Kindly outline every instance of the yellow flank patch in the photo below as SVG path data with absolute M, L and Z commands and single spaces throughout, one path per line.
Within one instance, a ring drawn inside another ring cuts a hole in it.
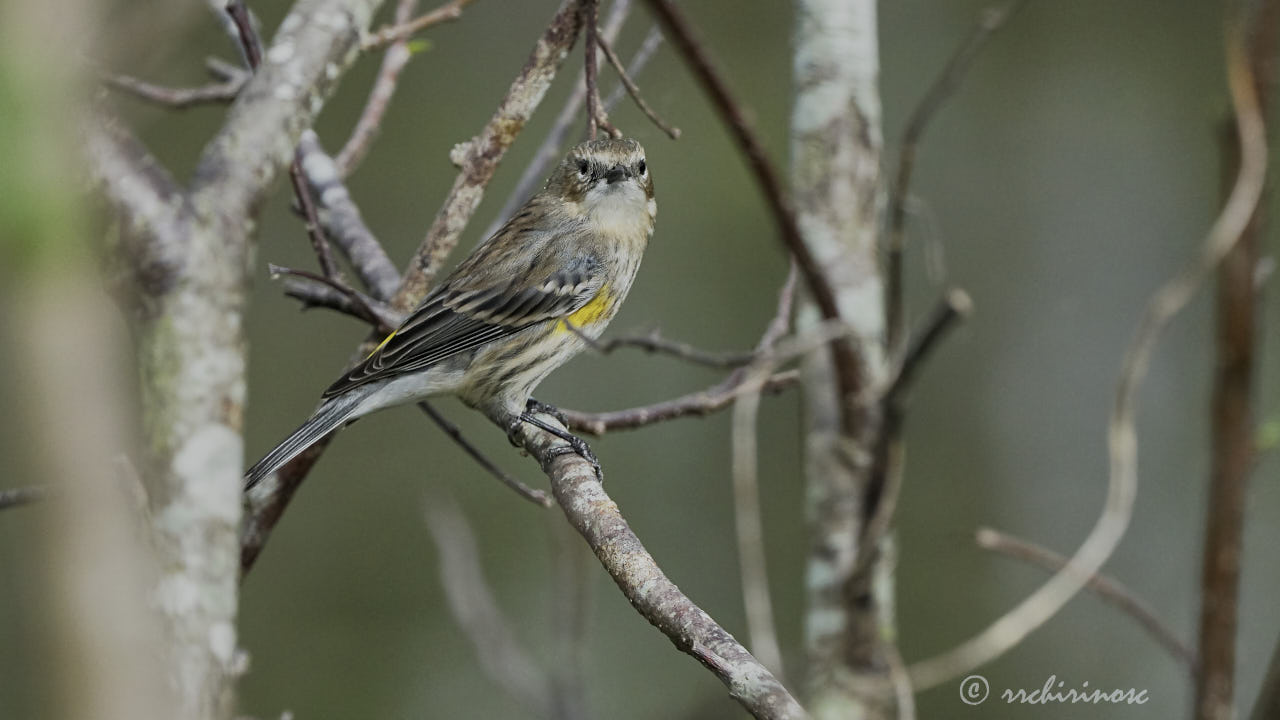
M 613 306 L 613 297 L 607 284 L 601 287 L 590 301 L 582 307 L 572 313 L 556 325 L 556 330 L 560 332 L 568 332 L 565 320 L 580 329 L 595 323 L 602 319 Z
M 374 348 L 366 358 L 366 360 L 371 357 L 385 346 L 397 335 L 397 331 L 392 331 L 378 346 Z

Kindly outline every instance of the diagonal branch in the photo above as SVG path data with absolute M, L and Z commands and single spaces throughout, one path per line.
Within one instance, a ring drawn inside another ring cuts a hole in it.
M 407 37 L 396 40 L 390 44 L 384 53 L 383 60 L 362 112 L 348 139 L 334 159 L 342 177 L 349 176 L 363 160 L 380 128 L 386 112 L 398 86 L 400 75 L 413 55 Z M 393 21 L 398 25 L 408 22 L 418 4 L 418 0 L 398 0 Z
M 418 32 L 438 24 L 459 19 L 462 15 L 463 8 L 474 0 L 452 0 L 417 18 L 385 27 L 371 34 L 363 41 L 361 49 L 367 51 L 406 40 Z
M 679 139 L 681 132 L 678 128 L 672 126 L 661 118 L 653 109 L 643 97 L 638 86 L 629 74 L 626 68 L 613 49 L 609 41 L 601 34 L 596 34 L 595 40 L 609 62 L 618 74 L 621 85 L 646 117 L 673 140 Z
M 581 534 L 630 603 L 642 616 L 667 636 L 677 648 L 698 660 L 729 688 L 730 695 L 757 718 L 798 719 L 808 716 L 783 685 L 725 630 L 672 583 L 645 548 L 598 480 L 592 465 L 571 451 L 568 442 L 521 422 L 515 434 L 522 447 L 538 462 L 550 479 L 554 495 L 570 523 Z M 502 428 L 508 427 L 510 418 L 490 416 Z M 540 418 L 553 425 L 559 422 L 547 414 Z
M 403 310 L 413 307 L 423 296 L 448 255 L 452 251 L 483 197 L 484 191 L 509 147 L 541 101 L 578 35 L 582 25 L 579 0 L 563 0 L 562 4 L 494 114 L 479 135 L 455 147 L 452 157 L 460 167 L 460 173 L 427 234 L 412 258 L 400 288 L 392 300 L 393 306 Z
M 841 318 L 841 314 L 835 291 L 809 246 L 805 243 L 791 202 L 776 171 L 765 152 L 743 110 L 730 93 L 727 85 L 713 64 L 683 13 L 669 0 L 648 0 L 650 6 L 667 32 L 668 37 L 684 58 L 744 155 L 762 191 L 786 247 L 795 260 L 824 318 L 832 320 Z M 847 429 L 854 422 L 849 405 L 864 385 L 863 370 L 851 344 L 845 339 L 831 345 L 840 389 L 843 421 Z

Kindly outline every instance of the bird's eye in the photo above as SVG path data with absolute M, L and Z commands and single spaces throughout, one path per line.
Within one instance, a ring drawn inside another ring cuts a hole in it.
M 589 165 L 588 161 L 584 159 L 579 159 L 577 165 L 579 174 L 585 177 L 589 171 Z
M 642 159 L 639 162 L 637 166 L 639 176 L 640 175 L 645 175 L 647 168 L 646 161 Z

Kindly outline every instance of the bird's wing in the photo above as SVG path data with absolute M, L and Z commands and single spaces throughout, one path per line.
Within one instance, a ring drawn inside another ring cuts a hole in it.
M 538 322 L 567 316 L 589 303 L 603 283 L 602 266 L 595 258 L 587 255 L 565 257 L 560 253 L 543 250 L 525 254 L 532 259 L 515 273 L 495 271 L 495 266 L 505 265 L 500 257 L 488 257 L 495 264 L 477 273 L 488 248 L 481 247 L 434 293 L 427 298 L 369 357 L 327 389 L 323 397 L 332 397 L 369 382 L 398 376 L 424 369 L 454 355 L 510 335 Z

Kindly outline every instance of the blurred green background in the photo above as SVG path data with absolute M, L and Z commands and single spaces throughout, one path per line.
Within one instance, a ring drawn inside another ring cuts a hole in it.
M 1191 256 L 1219 207 L 1219 124 L 1225 115 L 1220 4 L 1133 0 L 1035 2 L 995 39 L 929 132 L 917 163 L 908 266 L 911 308 L 918 316 L 948 286 L 969 290 L 977 312 L 933 359 L 911 400 L 906 484 L 899 512 L 898 614 L 903 656 L 920 660 L 974 634 L 1044 581 L 1044 573 L 975 548 L 972 531 L 986 524 L 1069 553 L 1090 528 L 1105 497 L 1105 429 L 1119 360 L 1148 295 Z M 422 517 L 427 491 L 454 494 L 477 532 L 484 569 L 519 639 L 548 670 L 556 663 L 554 609 L 568 591 L 555 583 L 558 512 L 537 510 L 493 481 L 412 408 L 369 417 L 341 434 L 300 493 L 243 588 L 241 642 L 252 658 L 241 692 L 243 713 L 269 718 L 291 709 L 297 718 L 525 717 L 525 711 L 488 678 L 444 602 L 439 559 Z M 624 100 L 613 120 L 646 146 L 660 206 L 658 229 L 630 298 L 611 332 L 652 328 L 710 349 L 747 349 L 769 318 L 786 263 L 759 195 L 718 121 L 669 47 L 637 78 L 651 103 L 685 135 L 670 142 Z M 482 127 L 558 3 L 480 0 L 460 20 L 426 32 L 429 48 L 410 63 L 371 156 L 348 183 L 366 218 L 398 264 L 410 257 L 454 178 L 447 151 Z M 1209 294 L 1203 292 L 1163 339 L 1142 395 L 1140 489 L 1133 526 L 1107 569 L 1147 599 L 1181 637 L 1193 641 L 1197 614 L 1212 354 Z M 610 435 L 592 442 L 606 469 L 608 489 L 671 579 L 732 632 L 745 641 L 730 500 L 728 414 Z M 954 682 L 919 696 L 922 717 L 1159 718 L 1187 716 L 1192 690 L 1185 671 L 1128 619 L 1086 593 L 1004 659 L 980 670 L 994 690 L 1040 687 L 1051 674 L 1071 685 L 1148 689 L 1148 705 L 1114 707 L 962 705 Z M 266 275 L 266 262 L 310 269 L 315 264 L 282 182 L 262 218 L 252 310 L 247 459 L 257 458 L 304 418 L 366 332 L 356 321 L 325 311 L 301 312 Z M 592 562 L 585 681 L 589 711 L 598 718 L 736 718 L 744 715 L 717 681 L 642 620 Z M 793 20 L 789 3 L 688 0 L 684 4 L 779 165 L 786 168 Z M 761 478 L 775 607 L 790 678 L 802 677 L 801 627 L 804 548 L 797 395 L 766 399 L 761 420 Z M 981 0 L 901 0 L 880 6 L 886 168 L 893 165 L 905 116 L 986 3 Z M 101 31 L 114 68 L 163 83 L 198 85 L 205 55 L 236 56 L 207 12 L 155 0 L 114 0 Z M 43 619 L 28 587 L 38 560 L 24 553 L 36 524 L 16 510 L 0 516 L 0 562 L 8 588 L 0 596 L 0 718 L 41 718 L 48 704 L 34 642 Z M 1278 461 L 1272 451 L 1258 465 L 1250 496 L 1242 593 L 1238 696 L 1248 709 L 1280 630 L 1280 576 L 1269 553 L 1280 544 Z M 608 357 L 584 356 L 550 378 L 536 394 L 545 401 L 580 409 L 614 409 L 664 399 L 717 382 L 718 372 L 624 350 Z M 120 97 L 114 103 L 164 162 L 184 180 L 224 114 L 218 107 L 167 113 Z M 506 158 L 455 258 L 478 241 L 559 110 L 581 63 L 576 51 L 537 115 Z M 380 59 L 360 60 L 325 111 L 316 129 L 335 153 L 358 115 Z M 506 469 L 541 487 L 545 479 L 493 426 L 452 400 L 439 406 Z M 1275 362 L 1260 365 L 1259 419 L 1280 417 Z M 628 58 L 650 24 L 638 6 L 616 46 Z M 17 458 L 25 429 L 0 420 L 0 452 Z M 269 31 L 280 21 L 287 3 L 253 3 Z M 1275 307 L 1267 307 L 1264 358 L 1276 357 Z M 3 483 L 21 485 L 22 462 L 13 461 Z M 16 396 L 0 383 L 0 404 Z

